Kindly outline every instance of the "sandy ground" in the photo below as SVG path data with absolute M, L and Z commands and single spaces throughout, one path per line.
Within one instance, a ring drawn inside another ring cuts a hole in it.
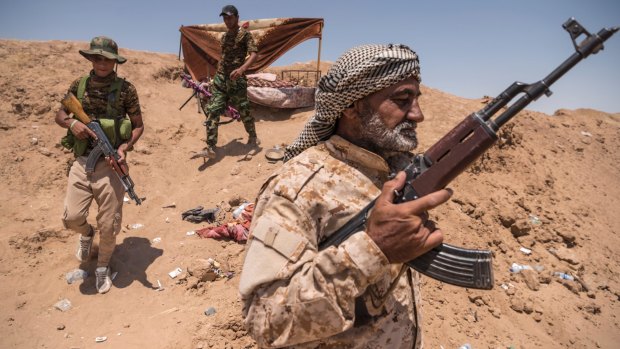
M 280 165 L 269 163 L 264 156 L 266 149 L 292 141 L 313 110 L 277 110 L 253 106 L 262 147 L 258 153 L 245 146 L 246 135 L 240 122 L 221 126 L 218 157 L 207 162 L 189 157 L 204 146 L 203 117 L 193 100 L 182 111 L 178 109 L 192 92 L 182 86 L 174 73 L 183 66 L 174 55 L 120 50 L 128 60 L 118 72 L 137 85 L 147 130 L 129 159 L 136 192 L 146 199 L 141 207 L 128 202 L 112 265 L 118 273 L 109 294 L 97 295 L 94 286 L 94 259 L 82 265 L 74 258 L 77 237 L 61 225 L 67 166 L 73 159 L 58 143 L 65 131 L 52 121 L 61 99 L 72 80 L 89 72 L 89 63 L 76 52 L 88 44 L 58 41 L 38 42 L 0 40 L 0 178 L 0 227 L 0 348 L 256 348 L 242 326 L 237 288 L 245 246 L 236 242 L 202 238 L 185 233 L 210 224 L 182 221 L 181 212 L 198 206 L 213 207 L 242 199 L 253 200 L 263 181 Z M 474 348 L 617 348 L 620 342 L 619 301 L 620 153 L 620 115 L 582 109 L 557 111 L 553 116 L 524 110 L 501 131 L 501 141 L 476 164 L 451 184 L 456 193 L 448 204 L 431 213 L 447 234 L 446 242 L 471 248 L 490 249 L 494 254 L 495 289 L 488 291 L 466 290 L 425 278 L 423 286 L 423 326 L 426 348 L 456 348 L 468 342 Z M 464 99 L 424 86 L 421 104 L 427 118 L 418 129 L 424 150 L 471 112 L 480 109 L 485 101 Z M 233 276 L 197 283 L 186 271 L 210 257 Z M 80 266 L 90 274 L 83 283 L 67 284 L 64 274 Z M 512 263 L 526 264 L 539 269 L 515 274 L 508 271 Z M 72 308 L 63 312 L 53 306 L 60 300 L 69 299 Z M 565 272 L 577 277 L 576 281 L 558 279 L 552 272 Z M 184 272 L 174 280 L 167 274 L 179 266 Z M 95 223 L 96 207 L 93 203 L 89 221 Z M 521 246 L 531 250 L 530 256 L 520 251 Z M 106 337 L 105 342 L 95 343 L 96 337 Z M 133 229 L 129 226 L 140 223 L 144 227 Z

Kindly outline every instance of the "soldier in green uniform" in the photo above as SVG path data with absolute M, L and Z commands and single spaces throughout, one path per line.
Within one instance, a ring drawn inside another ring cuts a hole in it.
M 89 259 L 95 230 L 87 221 L 90 206 L 94 198 L 98 206 L 97 224 L 100 235 L 96 274 L 96 288 L 99 293 L 107 293 L 112 285 L 109 263 L 116 245 L 116 235 L 121 231 L 122 210 L 124 194 L 124 187 L 108 162 L 102 157 L 96 159 L 96 165 L 92 171 L 87 171 L 86 164 L 93 147 L 89 140 L 96 137 L 93 131 L 77 119 L 69 116 L 68 111 L 61 107 L 56 114 L 55 120 L 58 125 L 69 130 L 61 142 L 65 147 L 72 149 L 76 158 L 70 170 L 62 220 L 65 227 L 80 234 L 76 256 L 82 263 Z M 92 63 L 92 69 L 89 74 L 75 80 L 67 91 L 73 93 L 80 101 L 86 114 L 92 119 L 98 119 L 111 144 L 116 148 L 120 158 L 119 163 L 126 167 L 126 152 L 131 150 L 142 134 L 144 129 L 139 101 L 136 89 L 130 82 L 116 75 L 115 65 L 125 63 L 126 59 L 118 54 L 118 46 L 112 39 L 101 36 L 92 39 L 89 50 L 79 50 L 80 54 Z
M 258 146 L 260 142 L 257 137 L 254 118 L 250 114 L 250 108 L 247 96 L 247 79 L 245 75 L 246 70 L 253 64 L 257 56 L 257 47 L 250 32 L 239 26 L 239 13 L 234 5 L 226 5 L 220 13 L 228 30 L 221 39 L 221 47 L 222 55 L 218 65 L 218 69 L 212 83 L 211 90 L 212 95 L 205 109 L 207 134 L 207 147 L 203 153 L 206 157 L 215 158 L 215 148 L 217 144 L 219 118 L 224 112 L 228 103 L 238 110 L 245 129 L 249 135 L 248 145 Z

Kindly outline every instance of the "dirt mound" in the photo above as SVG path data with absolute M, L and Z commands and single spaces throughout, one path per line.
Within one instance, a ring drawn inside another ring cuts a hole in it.
M 247 137 L 240 122 L 221 126 L 218 157 L 207 162 L 189 159 L 204 146 L 204 117 L 193 100 L 180 111 L 179 107 L 193 92 L 181 86 L 178 76 L 184 65 L 173 55 L 121 50 L 128 61 L 119 67 L 119 74 L 137 85 L 147 130 L 129 159 L 136 192 L 146 199 L 141 207 L 127 203 L 112 267 L 117 273 L 111 293 L 101 296 L 94 291 L 94 259 L 81 265 L 73 256 L 78 238 L 61 226 L 67 168 L 73 157 L 57 143 L 66 131 L 54 125 L 53 116 L 71 81 L 89 72 L 89 63 L 76 52 L 88 43 L 0 40 L 0 127 L 0 173 L 2 177 L 0 211 L 0 302 L 2 347 L 91 347 L 97 337 L 105 336 L 107 345 L 122 348 L 255 348 L 242 325 L 237 288 L 245 246 L 231 240 L 200 239 L 194 232 L 211 224 L 184 221 L 180 213 L 198 206 L 211 208 L 243 198 L 252 200 L 265 179 L 279 166 L 264 159 L 265 149 L 292 142 L 313 110 L 289 111 L 253 107 L 262 148 L 258 153 L 245 145 Z M 451 244 L 494 251 L 495 288 L 489 292 L 462 289 L 423 278 L 423 326 L 427 348 L 455 348 L 467 342 L 474 348 L 615 348 L 620 341 L 618 320 L 620 292 L 619 276 L 620 176 L 620 114 L 608 114 L 588 109 L 558 110 L 553 116 L 525 110 L 501 130 L 499 143 L 450 185 L 456 191 L 451 201 L 432 213 Z M 419 125 L 422 150 L 428 147 L 470 113 L 483 107 L 487 99 L 467 100 L 424 86 L 421 104 L 427 120 Z M 90 273 L 82 284 L 66 284 L 65 274 L 79 266 Z M 62 299 L 69 300 L 72 308 L 64 312 L 53 306 Z M 272 70 L 316 68 L 312 62 Z M 513 263 L 532 267 L 518 273 L 509 272 Z M 94 203 L 88 221 L 95 223 L 96 207 Z M 182 273 L 172 279 L 168 273 L 179 268 Z M 225 209 L 228 218 L 235 207 L 231 203 Z M 568 273 L 574 280 L 559 277 L 556 272 Z M 196 270 L 206 270 L 197 278 Z

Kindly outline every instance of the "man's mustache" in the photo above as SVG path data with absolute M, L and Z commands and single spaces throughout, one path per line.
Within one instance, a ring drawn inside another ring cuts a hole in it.
M 415 122 L 406 120 L 397 125 L 396 129 L 400 131 L 400 130 L 407 129 L 411 129 L 415 131 L 417 127 L 417 123 Z

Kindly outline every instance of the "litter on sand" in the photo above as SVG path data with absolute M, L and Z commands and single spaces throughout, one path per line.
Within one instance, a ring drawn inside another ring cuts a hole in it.
M 169 276 L 174 279 L 175 278 L 183 272 L 183 270 L 179 267 L 178 267 L 172 271 L 168 273 Z
M 71 303 L 67 298 L 63 299 L 54 304 L 54 307 L 59 310 L 63 312 L 68 311 L 72 307 Z
M 164 288 L 161 283 L 160 280 L 157 280 L 158 288 L 154 290 L 159 291 L 163 291 L 164 289 Z

